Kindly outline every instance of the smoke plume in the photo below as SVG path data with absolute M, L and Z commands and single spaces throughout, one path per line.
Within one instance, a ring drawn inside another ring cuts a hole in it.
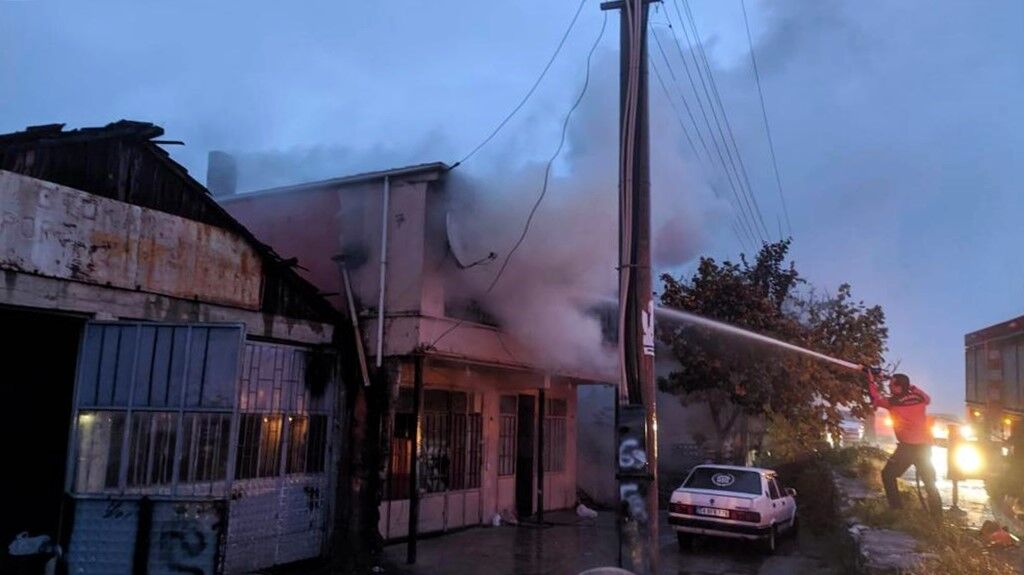
M 514 149 L 490 150 L 486 158 L 460 169 L 449 180 L 453 214 L 472 252 L 468 259 L 477 260 L 493 250 L 499 257 L 489 264 L 465 270 L 454 268 L 449 270 L 449 289 L 461 289 L 499 319 L 503 328 L 531 351 L 533 359 L 554 368 L 574 368 L 614 375 L 616 364 L 615 350 L 602 340 L 601 323 L 591 309 L 600 298 L 617 297 L 618 219 L 618 59 L 607 52 L 595 60 L 591 86 L 569 124 L 566 150 L 553 166 L 546 196 L 529 227 L 529 232 L 491 293 L 485 293 L 499 269 L 502 261 L 523 230 L 529 211 L 542 188 L 545 162 L 514 163 L 506 159 L 523 156 Z M 671 269 L 692 259 L 704 243 L 707 220 L 719 220 L 726 210 L 701 181 L 701 175 L 688 163 L 667 106 L 651 105 L 651 162 L 654 262 L 656 269 Z M 557 140 L 546 144 L 553 151 Z

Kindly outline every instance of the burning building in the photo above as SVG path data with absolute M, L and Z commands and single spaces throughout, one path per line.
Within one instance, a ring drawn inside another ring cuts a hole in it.
M 0 534 L 4 549 L 17 534 L 44 535 L 60 545 L 72 573 L 246 572 L 324 554 L 337 510 L 333 496 L 341 442 L 337 423 L 341 399 L 334 340 L 339 314 L 317 289 L 232 217 L 160 147 L 163 130 L 151 124 L 122 121 L 101 128 L 64 131 L 61 125 L 40 126 L 0 137 L 0 327 L 4 368 L 0 402 L 15 414 L 0 419 L 10 452 L 3 480 Z M 3 554 L 0 571 L 7 572 L 19 558 Z M 465 413 L 480 405 L 462 397 Z M 443 398 L 431 395 L 431 410 Z M 443 397 L 455 406 L 454 393 Z
M 570 507 L 576 502 L 576 387 L 603 379 L 599 376 L 539 360 L 523 337 L 510 334 L 490 311 L 486 303 L 460 287 L 458 278 L 482 262 L 467 261 L 462 238 L 450 214 L 451 193 L 448 166 L 438 162 L 247 193 L 218 192 L 218 199 L 226 210 L 285 256 L 297 258 L 299 273 L 323 292 L 332 293 L 338 309 L 347 308 L 346 294 L 351 292 L 374 385 L 388 386 L 391 406 L 384 423 L 386 471 L 379 513 L 379 532 L 388 540 L 488 523 L 498 514 L 523 518 L 548 510 Z M 231 180 L 212 173 L 209 181 Z

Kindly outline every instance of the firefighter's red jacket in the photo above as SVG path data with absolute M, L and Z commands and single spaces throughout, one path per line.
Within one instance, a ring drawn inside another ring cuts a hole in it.
M 881 395 L 875 383 L 871 382 L 869 386 L 869 393 L 871 397 L 873 406 L 887 409 L 890 413 L 893 423 L 894 432 L 898 442 L 915 445 L 932 443 L 932 437 L 927 423 L 926 407 L 930 402 L 930 397 L 920 389 L 911 385 L 909 391 L 903 395 L 886 397 Z

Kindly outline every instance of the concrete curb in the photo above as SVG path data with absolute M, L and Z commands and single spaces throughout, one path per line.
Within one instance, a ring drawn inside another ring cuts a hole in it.
M 863 524 L 853 513 L 852 507 L 859 501 L 875 497 L 877 495 L 858 479 L 843 476 L 833 472 L 832 476 L 834 485 L 839 496 L 839 514 L 845 523 L 844 535 L 852 551 L 852 562 L 856 572 L 866 575 L 884 575 L 910 573 L 916 570 L 933 555 L 918 551 L 918 541 L 910 535 L 900 531 L 876 528 Z

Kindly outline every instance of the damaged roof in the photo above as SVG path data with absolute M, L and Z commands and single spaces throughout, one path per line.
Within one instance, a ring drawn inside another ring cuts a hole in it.
M 156 140 L 165 133 L 162 127 L 146 122 L 123 120 L 103 126 L 65 131 L 63 123 L 27 127 L 24 131 L 0 135 L 0 169 L 63 185 L 96 195 L 156 210 L 221 228 L 238 234 L 256 250 L 263 264 L 264 273 L 261 311 L 302 319 L 333 322 L 339 317 L 333 306 L 320 295 L 316 287 L 302 278 L 292 269 L 293 261 L 283 259 L 236 220 L 214 200 L 205 187 L 189 175 L 185 168 L 173 160 L 158 144 L 178 144 L 182 142 Z

